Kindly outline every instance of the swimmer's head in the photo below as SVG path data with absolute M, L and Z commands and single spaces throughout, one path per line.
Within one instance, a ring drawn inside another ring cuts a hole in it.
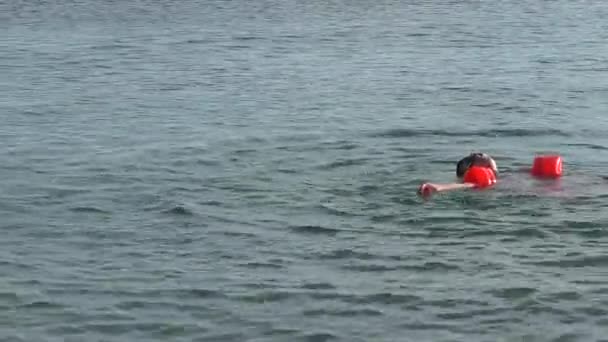
M 484 153 L 471 153 L 470 155 L 460 160 L 457 164 L 456 171 L 457 177 L 462 178 L 468 169 L 472 166 L 478 166 L 491 168 L 497 176 L 498 172 L 496 162 L 488 155 Z

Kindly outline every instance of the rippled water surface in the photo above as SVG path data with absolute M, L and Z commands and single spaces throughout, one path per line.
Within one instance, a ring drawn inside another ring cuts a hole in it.
M 608 340 L 608 182 L 603 176 L 608 175 L 608 1 L 318 1 L 108 1 L 14 1 L 0 3 L 0 218 L 0 336 L 7 341 L 587 341 Z M 504 178 L 494 190 L 442 194 L 424 202 L 414 192 L 422 181 L 452 182 L 456 161 L 474 149 L 495 155 Z M 567 173 L 560 182 L 536 182 L 517 170 L 530 164 L 535 153 L 561 153 Z

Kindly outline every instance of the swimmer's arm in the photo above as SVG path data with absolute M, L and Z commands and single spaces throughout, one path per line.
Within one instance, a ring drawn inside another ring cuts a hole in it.
M 436 192 L 445 192 L 455 190 L 474 188 L 476 184 L 470 183 L 449 183 L 445 184 L 427 183 L 423 183 L 418 190 L 418 193 L 424 196 L 432 194 Z

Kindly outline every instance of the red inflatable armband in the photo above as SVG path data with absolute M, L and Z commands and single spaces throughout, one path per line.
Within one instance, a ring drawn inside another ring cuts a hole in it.
M 531 174 L 536 177 L 545 178 L 557 178 L 561 177 L 562 173 L 562 160 L 561 156 L 557 155 L 545 155 L 541 156 L 536 156 L 531 170 Z
M 486 167 L 472 166 L 467 171 L 464 176 L 464 183 L 471 183 L 476 185 L 474 186 L 481 188 L 491 186 L 496 183 L 496 177 L 494 173 L 490 168 Z

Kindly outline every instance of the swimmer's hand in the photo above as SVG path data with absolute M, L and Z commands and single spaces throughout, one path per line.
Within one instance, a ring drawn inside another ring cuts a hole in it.
M 423 183 L 418 189 L 417 194 L 420 195 L 424 197 L 429 197 L 434 193 L 438 191 L 437 186 L 436 184 L 430 183 Z
M 443 192 L 462 189 L 474 188 L 476 184 L 468 183 L 453 183 L 445 184 L 427 183 L 423 183 L 418 190 L 418 194 L 424 197 L 428 197 L 435 193 L 439 192 Z

